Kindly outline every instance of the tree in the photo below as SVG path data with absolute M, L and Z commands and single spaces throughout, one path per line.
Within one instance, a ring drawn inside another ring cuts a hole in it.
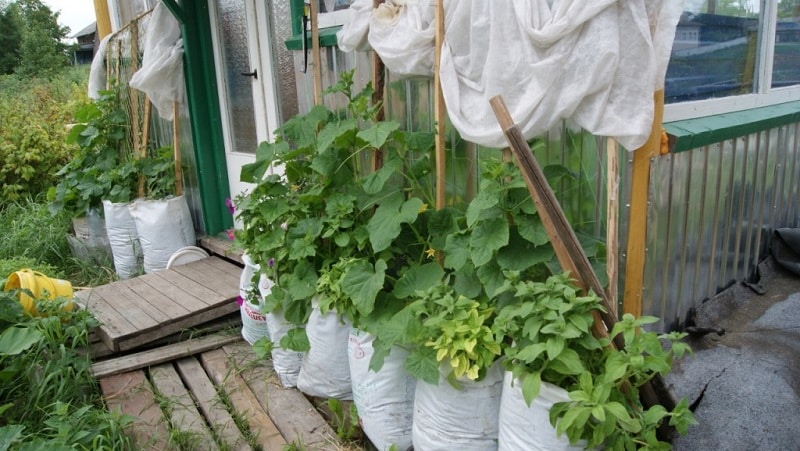
M 3 2 L 0 5 L 0 74 L 12 74 L 19 64 L 20 58 L 20 48 L 21 34 L 23 25 L 18 6 L 15 4 L 8 5 Z
M 24 76 L 48 76 L 69 63 L 68 47 L 63 41 L 69 33 L 69 28 L 58 25 L 58 15 L 39 0 L 17 0 L 9 3 L 5 2 L 1 3 L 2 11 L 0 18 L 0 45 L 3 52 L 0 56 L 0 73 L 8 73 L 12 71 Z

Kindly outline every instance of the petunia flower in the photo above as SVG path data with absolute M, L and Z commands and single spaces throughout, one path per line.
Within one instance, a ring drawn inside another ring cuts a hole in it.
M 229 240 L 233 241 L 235 240 L 235 236 L 234 229 L 231 228 L 226 230 L 226 233 Z
M 232 216 L 235 212 L 235 207 L 231 198 L 226 198 L 225 201 L 225 203 L 231 215 L 232 213 Z
M 236 302 L 238 306 L 242 306 L 244 301 L 245 300 L 241 297 L 243 296 L 237 296 Z

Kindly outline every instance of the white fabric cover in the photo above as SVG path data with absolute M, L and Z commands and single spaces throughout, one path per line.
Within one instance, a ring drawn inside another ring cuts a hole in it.
M 132 76 L 129 82 L 130 86 L 145 93 L 156 108 L 160 116 L 166 120 L 173 120 L 173 102 L 182 103 L 184 92 L 183 51 L 183 45 L 179 23 L 163 3 L 159 2 L 155 7 L 147 25 L 143 49 L 142 66 Z
M 414 397 L 416 381 L 404 368 L 409 352 L 399 347 L 393 347 L 390 353 L 385 359 L 382 368 L 376 373 L 369 369 L 370 361 L 374 353 L 373 344 L 375 336 L 352 327 L 348 345 L 348 353 L 354 403 L 359 415 L 359 422 L 363 431 L 369 438 L 371 443 L 380 451 L 389 451 L 394 444 L 398 450 L 408 450 L 412 444 L 411 430 L 412 426 Z
M 549 421 L 549 410 L 555 403 L 571 401 L 565 389 L 542 381 L 539 396 L 532 401 L 530 407 L 525 402 L 521 389 L 521 384 L 517 381 L 512 385 L 513 376 L 511 372 L 505 372 L 500 405 L 499 422 L 499 451 L 529 450 L 534 451 L 577 451 L 585 449 L 585 441 L 571 447 L 566 435 L 558 437 L 555 429 Z
M 352 393 L 350 371 L 348 359 L 348 343 L 351 327 L 349 323 L 342 324 L 336 312 L 332 310 L 325 314 L 321 314 L 316 297 L 312 302 L 312 308 L 306 327 L 306 331 L 310 345 L 310 349 L 304 357 L 297 380 L 297 389 L 310 396 L 325 398 L 334 398 L 342 400 L 352 400 Z
M 419 380 L 416 388 L 412 432 L 414 449 L 428 451 L 495 451 L 497 447 L 499 406 L 503 382 L 503 370 L 497 362 L 488 369 L 485 379 L 475 382 L 460 377 L 461 390 L 456 389 L 448 383 L 444 375 L 448 374 L 451 369 L 449 363 L 441 366 L 439 385 L 432 385 Z
M 513 118 L 528 139 L 542 134 L 563 120 L 569 120 L 594 134 L 614 137 L 631 151 L 643 145 L 650 133 L 654 114 L 653 92 L 662 87 L 676 26 L 683 7 L 683 1 L 637 0 L 583 0 L 521 1 L 448 0 L 444 2 L 445 30 L 440 72 L 443 94 L 450 120 L 465 139 L 488 147 L 505 147 L 507 143 L 489 103 L 492 97 L 501 94 Z M 343 50 L 366 50 L 363 34 L 366 30 L 369 45 L 380 55 L 389 70 L 398 76 L 431 73 L 426 54 L 434 45 L 432 26 L 434 12 L 428 0 L 391 0 L 374 11 L 366 2 L 356 1 L 352 22 L 345 25 L 338 34 Z M 365 29 L 366 16 L 371 16 Z M 407 49 L 408 55 L 397 53 Z
M 108 200 L 102 200 L 106 230 L 112 253 L 116 274 L 122 279 L 128 279 L 138 275 L 142 262 L 142 251 L 135 221 L 130 212 L 128 203 L 114 203 Z
M 88 83 L 88 97 L 94 100 L 100 99 L 100 91 L 106 90 L 107 81 L 106 68 L 106 47 L 113 34 L 108 34 L 99 43 L 91 64 L 90 69 Z
M 194 246 L 196 242 L 196 236 L 187 202 L 184 195 L 161 200 L 137 199 L 129 205 L 130 212 L 134 219 L 139 237 L 144 258 L 144 271 L 149 273 L 165 269 L 170 258 L 175 252 L 187 246 Z

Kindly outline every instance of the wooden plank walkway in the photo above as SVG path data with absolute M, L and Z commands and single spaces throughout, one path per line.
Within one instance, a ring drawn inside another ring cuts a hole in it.
M 265 450 L 283 450 L 286 445 L 293 443 L 307 450 L 339 450 L 335 433 L 304 395 L 295 389 L 283 389 L 274 372 L 270 361 L 256 358 L 249 344 L 232 335 L 217 334 L 211 336 L 98 363 L 93 366 L 108 406 L 138 418 L 129 427 L 128 433 L 135 440 L 137 449 L 192 449 L 205 450 L 224 449 L 247 450 L 257 448 Z M 191 355 L 192 350 L 201 350 Z
M 218 257 L 210 257 L 199 261 L 85 290 L 76 293 L 79 303 L 90 310 L 101 323 L 98 334 L 106 346 L 114 352 L 131 350 L 231 313 L 237 311 L 238 307 L 234 301 L 238 295 L 239 279 L 241 268 Z

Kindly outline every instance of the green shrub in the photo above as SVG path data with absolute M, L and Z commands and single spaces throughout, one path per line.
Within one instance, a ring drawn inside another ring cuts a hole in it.
M 72 158 L 76 146 L 66 144 L 67 125 L 73 122 L 73 114 L 79 106 L 87 102 L 85 69 L 81 72 L 73 69 L 49 80 L 33 79 L 23 79 L 12 75 L 0 76 L 0 188 L 0 204 L 39 195 L 55 184 L 55 173 Z

